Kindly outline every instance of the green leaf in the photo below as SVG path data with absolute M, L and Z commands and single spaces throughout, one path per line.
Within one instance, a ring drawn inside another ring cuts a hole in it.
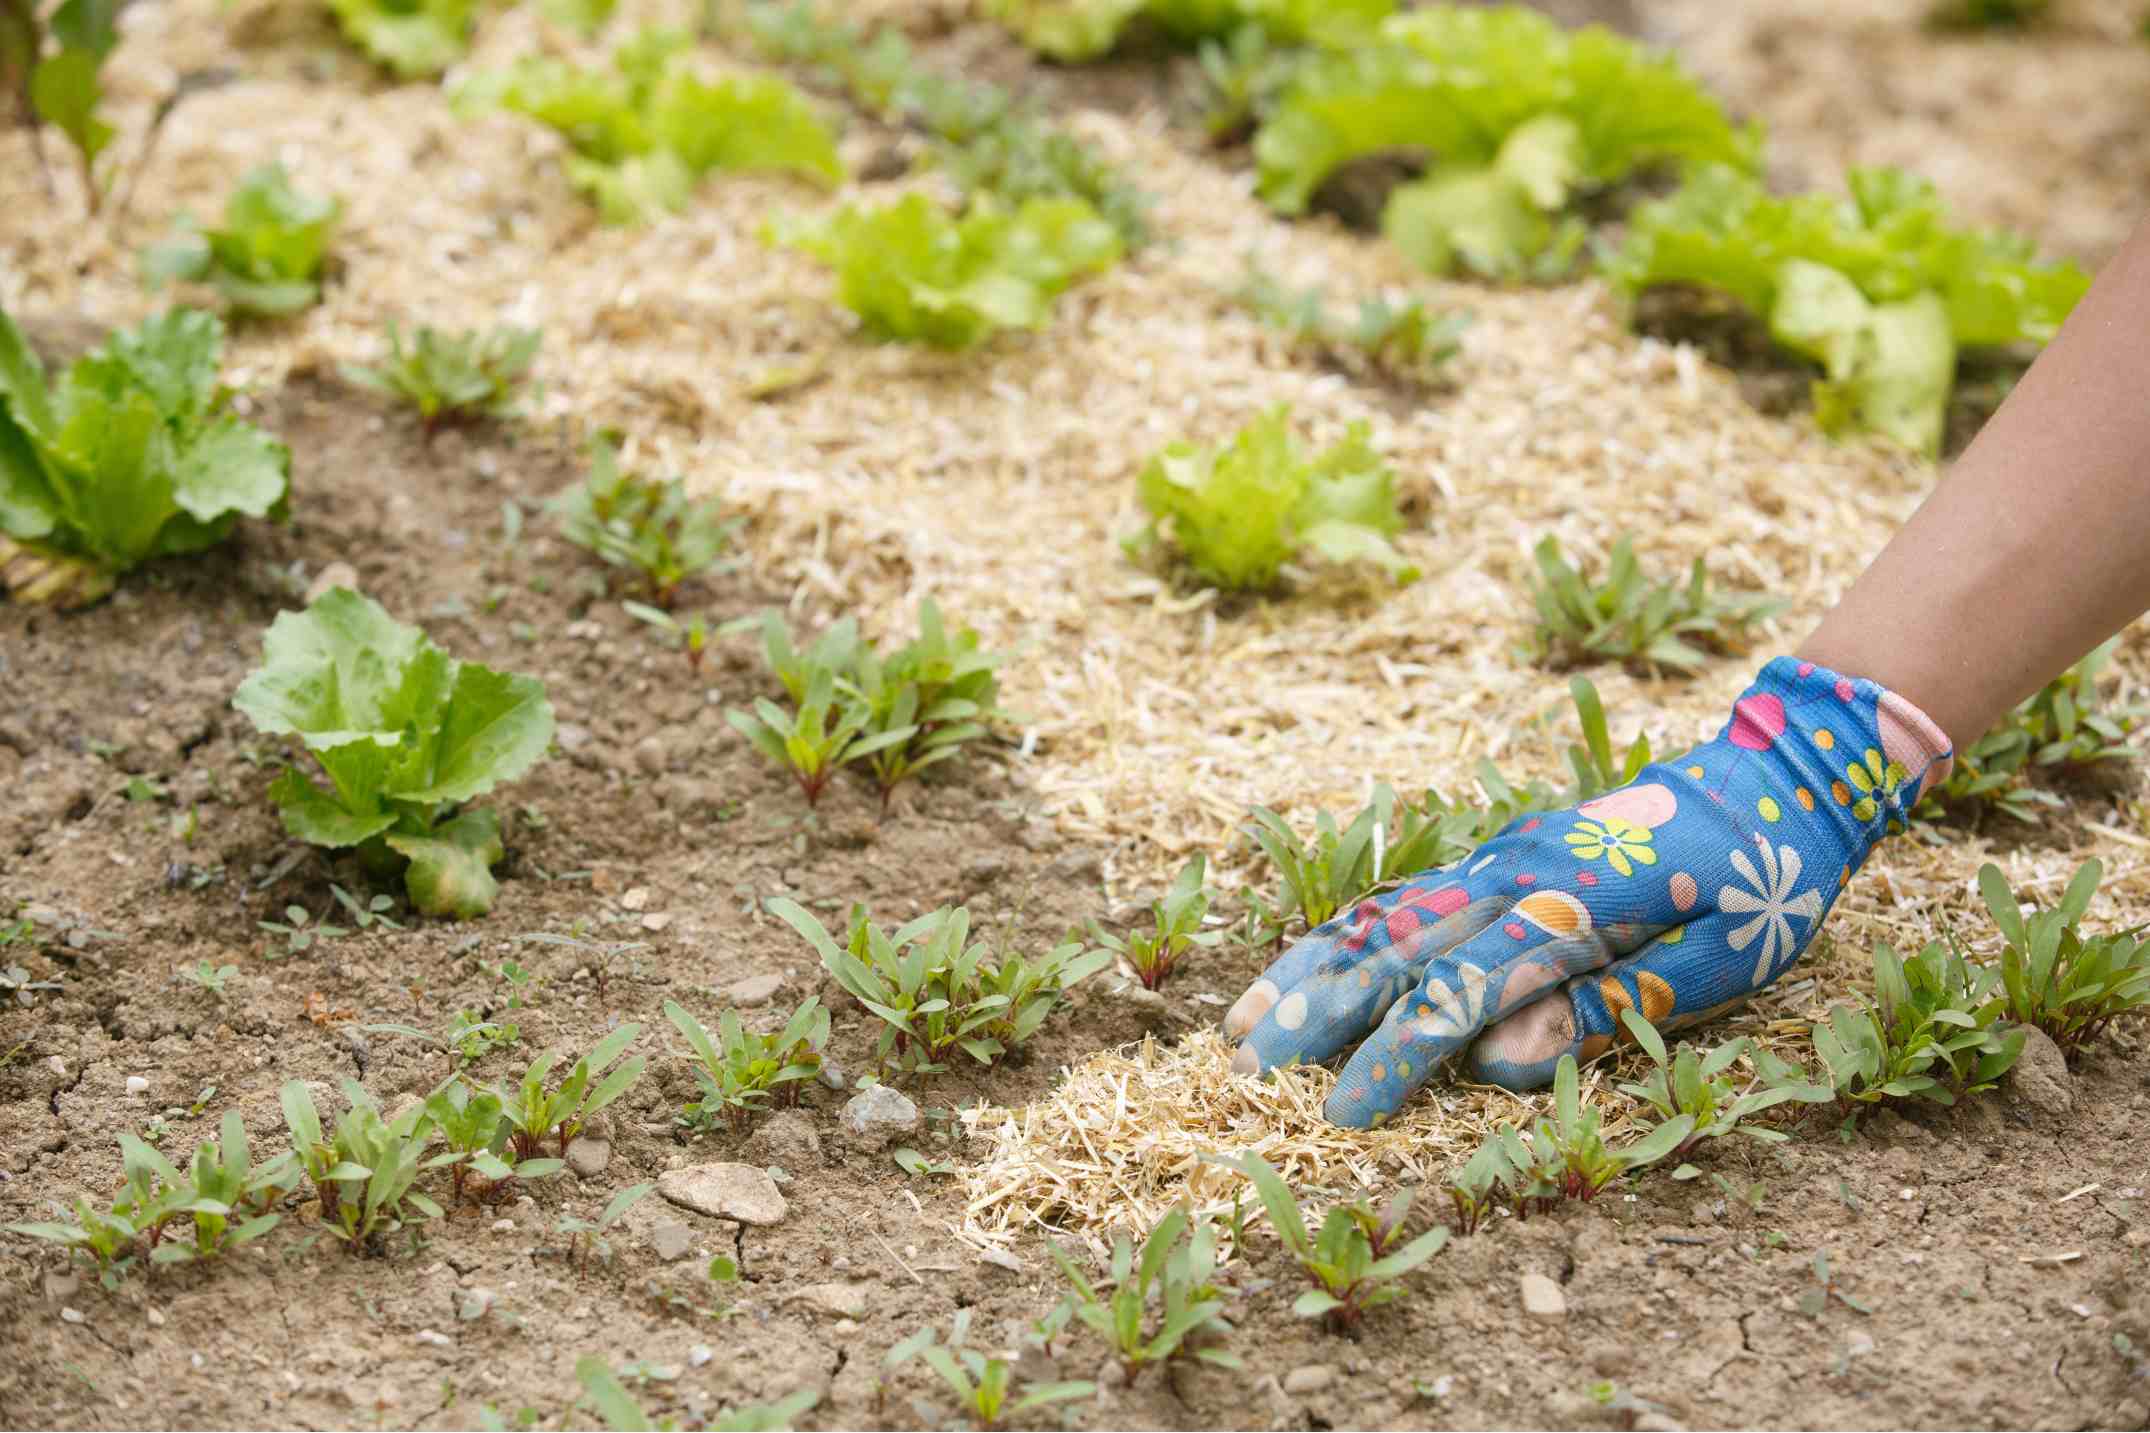
M 179 455 L 173 477 L 173 494 L 178 507 L 205 524 L 234 513 L 259 518 L 270 516 L 284 503 L 291 454 L 285 445 L 251 425 L 229 416 L 212 421 L 198 433 Z
M 575 1371 L 585 1397 L 608 1428 L 621 1433 L 639 1433 L 656 1427 L 601 1356 L 587 1353 L 577 1360 Z
M 103 95 L 99 74 L 102 57 L 90 49 L 66 48 L 41 60 L 31 75 L 29 95 L 37 114 L 63 132 L 83 156 L 85 167 L 92 166 L 114 138 L 117 132 L 97 114 Z
M 404 882 L 414 908 L 426 914 L 458 919 L 472 918 L 489 912 L 499 887 L 489 868 L 504 857 L 497 814 L 488 809 L 464 812 L 426 836 L 389 834 L 386 844 L 411 860 Z
M 440 74 L 465 56 L 476 7 L 475 0 L 328 0 L 328 5 L 347 36 L 372 59 L 405 80 L 428 78 Z

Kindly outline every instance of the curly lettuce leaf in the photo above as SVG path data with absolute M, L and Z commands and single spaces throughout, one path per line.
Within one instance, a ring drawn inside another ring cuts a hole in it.
M 1428 272 L 1444 273 L 1460 265 L 1484 276 L 1502 279 L 1526 278 L 1549 254 L 1560 268 L 1581 239 L 1574 226 L 1556 222 L 1581 174 L 1580 128 L 1565 115 L 1543 114 L 1512 131 L 1489 166 L 1458 164 L 1437 167 L 1427 178 L 1397 188 L 1383 213 L 1383 234 Z
M 1225 589 L 1258 590 L 1273 586 L 1286 564 L 1305 549 L 1333 563 L 1369 562 L 1404 584 L 1420 575 L 1390 541 L 1401 528 L 1392 473 L 1372 450 L 1364 424 L 1354 424 L 1341 442 L 1309 460 L 1291 433 L 1288 407 L 1279 406 L 1247 426 L 1223 449 L 1205 449 L 1183 442 L 1170 445 L 1150 461 L 1138 479 L 1138 495 L 1153 522 L 1131 545 L 1137 550 L 1168 538 L 1199 579 Z
M 1540 14 L 1513 5 L 1487 8 L 1438 5 L 1392 17 L 1380 27 L 1377 42 L 1327 55 L 1306 69 L 1254 140 L 1261 194 L 1282 213 L 1303 213 L 1323 179 L 1351 160 L 1388 151 L 1417 151 L 1444 165 L 1489 166 L 1513 132 L 1544 115 L 1564 116 L 1575 126 L 1577 179 L 1592 186 L 1614 183 L 1646 164 L 1711 160 L 1751 168 L 1758 145 L 1756 135 L 1734 127 L 1719 104 L 1669 57 L 1658 55 L 1599 27 L 1568 32 Z
M 774 238 L 818 257 L 837 271 L 839 300 L 877 337 L 957 349 L 972 346 L 1003 329 L 1041 327 L 1049 316 L 1054 298 L 1077 279 L 1109 267 L 1124 251 L 1118 231 L 1085 202 L 1071 199 L 1030 199 L 1012 211 L 981 204 L 961 218 L 952 217 L 923 195 L 913 194 L 879 209 L 848 206 L 820 221 L 777 232 Z
M 710 83 L 696 76 L 682 62 L 687 39 L 676 32 L 648 28 L 615 51 L 611 69 L 587 70 L 550 57 L 530 57 L 507 69 L 470 75 L 457 89 L 454 102 L 465 112 L 499 107 L 527 115 L 563 135 L 573 152 L 565 164 L 570 181 L 590 196 L 605 222 L 620 225 L 642 224 L 686 207 L 697 184 L 711 172 L 752 170 L 786 171 L 832 186 L 844 177 L 834 135 L 810 100 L 789 82 L 769 76 L 729 76 Z
M 2088 286 L 2088 276 L 2070 262 L 2039 262 L 2033 243 L 2016 235 L 1953 228 L 1932 184 L 1896 170 L 1852 170 L 1847 194 L 1772 195 L 1748 175 L 1706 166 L 1669 197 L 1637 207 L 1623 245 L 1604 262 L 1608 278 L 1627 295 L 1665 284 L 1694 284 L 1726 292 L 1768 323 L 1777 342 L 1821 364 L 1827 377 L 1815 396 L 1825 427 L 1871 429 L 1924 453 L 1937 451 L 1958 350 L 2047 341 Z
M 466 55 L 477 9 L 476 0 L 328 0 L 328 5 L 347 37 L 375 62 L 405 81 L 437 77 Z
M 9 541 L 9 587 L 16 596 L 76 606 L 108 593 L 118 575 L 152 557 L 197 550 L 222 539 L 240 516 L 280 517 L 288 480 L 289 452 L 269 435 L 218 409 L 222 326 L 212 315 L 177 310 L 115 334 L 52 385 L 13 321 L 0 312 L 0 531 Z
M 1128 25 L 1139 17 L 1149 20 L 1170 37 L 1183 43 L 1228 36 L 1244 27 L 1257 27 L 1272 39 L 1288 43 L 1348 44 L 1364 38 L 1395 10 L 1395 0 L 989 0 L 985 10 L 1030 48 L 1059 61 L 1075 63 L 1096 59 L 1113 50 Z
M 550 744 L 555 720 L 541 681 L 457 660 L 363 595 L 338 587 L 301 612 L 281 614 L 264 637 L 263 662 L 234 695 L 234 706 L 266 734 L 294 736 L 313 752 L 332 785 L 326 791 L 298 772 L 289 772 L 271 789 L 288 831 L 297 838 L 329 847 L 358 846 L 377 836 L 412 861 L 406 881 L 419 908 L 457 916 L 478 913 L 491 903 L 492 887 L 484 867 L 499 858 L 497 827 L 488 813 L 455 813 L 457 806 L 529 771 Z

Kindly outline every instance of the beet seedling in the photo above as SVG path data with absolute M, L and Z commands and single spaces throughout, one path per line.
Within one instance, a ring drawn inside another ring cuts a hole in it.
M 346 1079 L 342 1088 L 349 1105 L 330 1139 L 325 1137 L 311 1093 L 303 1081 L 291 1080 L 281 1088 L 280 1098 L 297 1164 L 313 1184 L 327 1231 L 353 1249 L 365 1247 L 385 1236 L 444 1215 L 439 1205 L 413 1187 L 420 1172 L 455 1160 L 453 1152 L 426 1159 L 428 1113 L 424 1105 L 415 1105 L 392 1121 L 386 1120 L 373 1097 L 354 1081 Z
M 857 645 L 847 690 L 864 702 L 870 714 L 865 730 L 870 735 L 906 729 L 910 734 L 903 741 L 882 746 L 867 758 L 885 806 L 896 787 L 928 768 L 958 755 L 962 747 L 985 736 L 988 721 L 1010 719 L 998 706 L 998 669 L 1008 660 L 1005 653 L 983 650 L 978 632 L 965 626 L 950 634 L 936 603 L 929 597 L 920 603 L 920 634 L 883 660 L 869 642 Z
M 1737 652 L 1744 650 L 1749 627 L 1782 609 L 1784 602 L 1761 596 L 1728 597 L 1711 591 L 1703 560 L 1696 558 L 1685 585 L 1664 582 L 1645 574 L 1634 554 L 1630 537 L 1623 535 L 1614 542 L 1602 582 L 1589 581 L 1563 557 L 1558 539 L 1548 536 L 1533 550 L 1539 576 L 1532 593 L 1539 617 L 1531 642 L 1531 655 L 1549 664 L 1572 665 L 1598 660 L 1619 660 L 1691 675 L 1705 663 L 1706 651 Z
M 1399 1192 L 1379 1215 L 1362 1199 L 1334 1206 L 1326 1214 L 1318 1234 L 1310 1235 L 1299 1203 L 1282 1177 L 1260 1155 L 1249 1152 L 1236 1161 L 1220 1161 L 1250 1178 L 1280 1239 L 1313 1285 L 1292 1306 L 1301 1318 L 1322 1318 L 1333 1332 L 1355 1332 L 1367 1312 L 1405 1296 L 1404 1275 L 1436 1254 L 1447 1242 L 1448 1229 L 1438 1227 L 1405 1242 L 1404 1221 L 1411 1200 L 1408 1190 Z
M 555 1224 L 555 1232 L 568 1237 L 570 1258 L 580 1248 L 579 1272 L 586 1274 L 589 1260 L 593 1251 L 609 1264 L 611 1257 L 610 1246 L 603 1236 L 620 1222 L 631 1208 L 655 1188 L 655 1183 L 645 1182 L 617 1191 L 594 1222 L 563 1214 Z
M 693 577 L 724 570 L 723 555 L 740 525 L 725 516 L 716 498 L 690 496 L 683 479 L 657 480 L 622 469 L 612 434 L 603 434 L 591 440 L 589 475 L 549 504 L 566 538 L 612 567 L 639 571 L 659 608 L 670 610 L 680 586 Z
M 130 1216 L 118 1209 L 100 1210 L 79 1194 L 75 1201 L 75 1222 L 41 1221 L 11 1223 L 5 1226 L 9 1231 L 60 1245 L 74 1257 L 86 1259 L 97 1271 L 101 1285 L 109 1291 L 118 1289 L 135 1259 L 140 1231 Z
M 639 1055 L 623 1062 L 593 1085 L 597 1073 L 612 1065 L 641 1032 L 641 1025 L 629 1023 L 615 1029 L 573 1065 L 557 1089 L 547 1092 L 545 1081 L 559 1059 L 558 1051 L 545 1051 L 529 1067 L 518 1086 L 495 1088 L 510 1141 L 520 1161 L 542 1155 L 544 1140 L 554 1138 L 561 1156 L 589 1118 L 623 1095 L 642 1076 L 648 1057 Z
M 428 1160 L 427 1169 L 445 1163 L 451 1172 L 453 1203 L 461 1205 L 470 1171 L 489 1181 L 488 1190 L 496 1190 L 510 1180 L 532 1180 L 559 1172 L 565 1161 L 556 1157 L 523 1158 L 512 1164 L 503 1157 L 512 1133 L 506 1122 L 501 1097 L 494 1091 L 473 1091 L 459 1079 L 451 1079 L 446 1086 L 428 1095 L 424 1108 L 453 1159 Z
M 1089 1281 L 1056 1242 L 1048 1245 L 1073 1293 L 1075 1316 L 1104 1339 L 1131 1384 L 1147 1369 L 1185 1356 L 1232 1370 L 1245 1366 L 1236 1354 L 1215 1344 L 1233 1332 L 1225 1313 L 1224 1290 L 1213 1280 L 1217 1266 L 1215 1231 L 1209 1220 L 1192 1220 L 1183 1207 L 1168 1214 L 1143 1242 L 1139 1257 L 1129 1237 L 1117 1238 L 1109 1267 L 1109 1283 L 1101 1290 Z M 1149 1315 L 1153 1301 L 1159 1305 L 1154 1326 Z
M 1094 919 L 1089 924 L 1091 938 L 1122 961 L 1146 989 L 1157 990 L 1169 978 L 1180 959 L 1193 947 L 1213 947 L 1223 939 L 1223 932 L 1201 930 L 1211 900 L 1205 885 L 1206 859 L 1199 852 L 1183 867 L 1164 897 L 1151 904 L 1153 930 L 1133 930 L 1123 937 L 1108 934 Z
M 2022 1029 L 2000 1029 L 2002 971 L 1974 963 L 1937 941 L 1909 958 L 1901 958 L 1885 943 L 1874 950 L 1876 998 L 1857 1007 L 1838 1006 L 1811 1028 L 1811 1037 L 1835 1099 L 1866 1105 L 1888 1099 L 1923 1099 L 1950 1106 L 1962 1096 L 1987 1090 L 2016 1062 L 2026 1038 Z
M 383 361 L 373 365 L 349 364 L 341 370 L 346 381 L 402 401 L 417 409 L 428 438 L 446 423 L 513 417 L 520 404 L 519 390 L 535 358 L 541 339 L 540 330 L 506 327 L 452 334 L 421 325 L 406 350 L 399 326 L 391 319 L 387 325 L 389 352 Z
M 716 1041 L 688 1010 L 669 999 L 663 1006 L 665 1015 L 686 1039 L 697 1060 L 694 1070 L 703 1098 L 686 1106 L 682 1121 L 692 1127 L 708 1126 L 721 1114 L 729 1119 L 735 1131 L 744 1132 L 756 1110 L 769 1102 L 795 1106 L 802 1083 L 818 1075 L 830 1027 L 829 1012 L 811 995 L 794 1012 L 780 1032 L 765 1035 L 746 1029 L 737 1011 L 728 1009 L 721 1014 Z
M 205 1141 L 196 1148 L 190 1177 L 183 1178 L 157 1155 L 161 1174 L 183 1194 L 174 1211 L 192 1217 L 194 1243 L 162 1242 L 151 1251 L 153 1263 L 175 1263 L 210 1258 L 262 1236 L 281 1222 L 278 1214 L 261 1212 L 299 1181 L 300 1173 L 292 1154 L 288 1151 L 258 1167 L 252 1163 L 243 1120 L 237 1111 L 228 1111 L 222 1119 L 219 1139 Z
M 1318 813 L 1313 838 L 1303 842 L 1287 822 L 1270 809 L 1256 806 L 1242 832 L 1253 840 L 1279 875 L 1279 889 L 1272 900 L 1253 896 L 1254 927 L 1260 939 L 1278 939 L 1294 916 L 1304 919 L 1309 930 L 1328 921 L 1381 883 L 1405 877 L 1442 863 L 1444 856 L 1466 854 L 1479 840 L 1457 847 L 1481 825 L 1465 808 L 1444 808 L 1430 791 L 1424 807 L 1402 801 L 1386 783 L 1376 784 L 1371 801 L 1341 830 L 1327 812 Z
M 1295 345 L 1326 363 L 1352 371 L 1369 370 L 1402 378 L 1424 381 L 1460 352 L 1460 336 L 1472 320 L 1469 312 L 1433 313 L 1422 298 L 1395 305 L 1384 298 L 1361 300 L 1355 320 L 1341 320 L 1330 313 L 1324 292 L 1317 286 L 1297 293 L 1286 289 L 1267 273 L 1253 268 L 1234 298 L 1270 326 L 1291 336 Z
M 2102 878 L 2102 864 L 2094 859 L 2080 865 L 2058 905 L 2026 917 L 1998 867 L 1988 862 L 1979 872 L 1980 891 L 2006 941 L 2000 964 L 2008 1019 L 2041 1030 L 2067 1055 L 2096 1039 L 2119 1015 L 2150 1006 L 2150 940 L 2140 939 L 2141 926 L 2099 936 L 2084 937 L 2078 926 Z
M 1622 1024 L 1656 1067 L 1642 1083 L 1620 1084 L 1620 1091 L 1648 1103 L 1666 1122 L 1684 1115 L 1692 1121 L 1690 1132 L 1670 1154 L 1682 1157 L 1702 1141 L 1738 1133 L 1761 1142 L 1781 1142 L 1789 1137 L 1784 1131 L 1743 1122 L 1747 1117 L 1786 1101 L 1825 1102 L 1832 1097 L 1825 1087 L 1790 1082 L 1764 1083 L 1740 1093 L 1730 1079 L 1720 1078 L 1750 1049 L 1747 1041 L 1739 1038 L 1716 1047 L 1705 1056 L 1684 1040 L 1670 1059 L 1660 1033 L 1637 1011 L 1631 1008 L 1621 1011 Z M 1692 1177 L 1693 1167 L 1684 1165 L 1674 1178 Z
M 997 1429 L 1003 1416 L 1018 1415 L 1056 1403 L 1092 1396 L 1097 1387 L 1090 1381 L 1064 1381 L 1025 1387 L 1015 1398 L 1015 1365 L 1005 1358 L 981 1353 L 968 1346 L 971 1309 L 957 1311 L 945 1346 L 938 1341 L 937 1329 L 930 1325 L 890 1349 L 884 1363 L 892 1371 L 914 1360 L 924 1361 L 955 1395 L 959 1410 L 976 1428 Z
M 841 766 L 910 740 L 918 728 L 911 726 L 866 733 L 870 712 L 863 702 L 850 695 L 839 696 L 832 672 L 816 670 L 797 709 L 790 713 L 765 698 L 757 700 L 753 711 L 734 709 L 726 719 L 775 765 L 789 770 L 811 806 L 815 806 L 828 783 Z
M 2101 645 L 2005 715 L 1993 728 L 1965 749 L 1958 752 L 1946 780 L 1927 791 L 1916 812 L 1928 819 L 1987 806 L 2026 823 L 2038 823 L 2039 809 L 2060 807 L 2061 797 L 2030 782 L 2037 775 L 2079 776 L 2135 758 L 2138 747 L 2129 739 L 2145 717 L 2141 708 L 2109 706 L 2100 695 L 2099 676 L 2117 644 L 2117 637 Z
M 691 670 L 699 674 L 705 653 L 708 634 L 707 619 L 698 615 L 684 623 L 665 610 L 630 600 L 622 600 L 621 607 L 631 616 L 663 634 L 666 640 L 677 645 L 685 655 Z

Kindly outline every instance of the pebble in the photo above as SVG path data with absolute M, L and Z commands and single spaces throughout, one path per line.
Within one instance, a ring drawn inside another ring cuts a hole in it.
M 147 1322 L 153 1327 L 164 1327 L 166 1322 L 165 1316 L 159 1310 L 152 1308 L 146 1311 Z
M 2150 1227 L 2139 1227 L 2128 1230 L 2122 1237 L 2122 1242 L 2127 1246 L 2133 1248 L 2143 1248 L 2150 1247 Z
M 647 775 L 658 775 L 664 772 L 668 763 L 668 754 L 663 741 L 654 734 L 644 738 L 634 746 L 633 755 L 637 766 Z
M 921 1122 L 917 1106 L 900 1092 L 883 1085 L 875 1085 L 862 1090 L 846 1102 L 841 1113 L 841 1121 L 845 1129 L 855 1136 L 884 1144 L 898 1136 L 915 1131 Z
M 689 1364 L 693 1367 L 700 1367 L 705 1365 L 713 1359 L 713 1352 L 708 1345 L 699 1343 L 691 1346 L 688 1353 Z
M 1337 1372 L 1331 1365 L 1311 1364 L 1293 1368 L 1283 1377 L 1282 1386 L 1286 1394 L 1301 1395 L 1319 1391 L 1328 1387 L 1336 1380 Z
M 721 996 L 727 1003 L 738 1008 L 753 1008 L 768 1004 L 784 987 L 787 978 L 781 972 L 747 977 L 731 985 Z
M 496 1221 L 490 1226 L 494 1233 L 509 1233 L 514 1231 L 516 1226 L 514 1220 L 509 1218 L 503 1218 Z
M 661 932 L 669 926 L 675 917 L 669 912 L 645 914 L 641 919 L 640 925 L 646 930 L 654 932 Z
M 415 1339 L 418 1343 L 435 1347 L 450 1348 L 454 1347 L 454 1341 L 447 1335 L 431 1329 L 421 1329 L 415 1334 Z
M 63 1307 L 60 1312 L 61 1319 L 65 1322 L 73 1324 L 85 1324 L 86 1316 L 80 1311 L 72 1307 Z
M 1563 1319 L 1568 1312 L 1564 1293 L 1557 1283 L 1543 1274 L 1532 1273 L 1523 1275 L 1520 1281 L 1521 1300 L 1525 1314 L 1533 1318 L 1549 1320 Z
M 463 1322 L 473 1322 L 483 1317 L 498 1300 L 499 1296 L 495 1290 L 480 1286 L 463 1291 L 457 1304 L 457 1318 Z
M 563 751 L 571 753 L 587 745 L 592 735 L 587 727 L 576 723 L 562 722 L 556 724 L 554 734 L 556 742 Z
M 2065 1119 L 2073 1110 L 2074 1092 L 2063 1056 L 2051 1039 L 2040 1030 L 2025 1027 L 2025 1044 L 2016 1063 L 2002 1078 L 2002 1087 L 2016 1102 L 2053 1120 Z
M 1854 1331 L 1847 1337 L 1846 1348 L 1847 1357 L 1858 1358 L 1873 1354 L 1875 1347 L 1875 1343 L 1872 1337 L 1863 1331 Z
M 847 1088 L 848 1080 L 843 1068 L 832 1060 L 824 1057 L 817 1076 L 820 1083 L 830 1090 L 841 1091 Z
M 810 1119 L 799 1110 L 777 1111 L 765 1119 L 744 1142 L 741 1152 L 745 1159 L 757 1165 L 810 1169 L 823 1162 L 823 1154 L 820 1138 Z
M 687 1225 L 675 1220 L 666 1220 L 652 1226 L 646 1237 L 649 1246 L 664 1262 L 675 1262 L 689 1255 L 694 1245 L 694 1233 Z
M 759 1226 L 777 1225 L 788 1210 L 783 1195 L 764 1169 L 745 1164 L 720 1162 L 688 1166 L 665 1173 L 658 1182 L 658 1193 L 673 1204 L 703 1214 Z
M 138 1075 L 126 1076 L 125 1084 L 126 1092 L 130 1095 L 139 1095 L 144 1093 L 148 1090 L 150 1082 L 146 1077 Z
M 619 905 L 624 909 L 631 912 L 641 912 L 647 905 L 651 897 L 650 888 L 637 886 L 628 890 L 619 899 Z
M 585 1136 L 570 1140 L 565 1157 L 568 1166 L 578 1177 L 593 1178 L 603 1173 L 610 1161 L 612 1149 L 609 1141 Z
M 790 1301 L 831 1317 L 857 1319 L 865 1314 L 868 1302 L 868 1290 L 862 1283 L 832 1282 L 804 1286 L 790 1295 Z

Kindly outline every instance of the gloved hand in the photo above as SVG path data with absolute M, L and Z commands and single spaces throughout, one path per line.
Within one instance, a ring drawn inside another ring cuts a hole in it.
M 1674 760 L 1649 764 L 1627 785 L 1568 810 L 1523 817 L 1456 865 L 1423 874 L 1334 918 L 1288 948 L 1227 1013 L 1225 1033 L 1244 1040 L 1233 1065 L 1248 1074 L 1296 1061 L 1322 1062 L 1360 1040 L 1324 1110 L 1334 1123 L 1361 1128 L 1381 1123 L 1451 1054 L 1467 1045 L 1471 1077 L 1517 1090 L 1547 1084 L 1561 1054 L 1589 1060 L 1612 1044 L 1621 1008 L 1635 1008 L 1662 1030 L 1703 1021 L 1778 980 L 1807 945 L 1834 898 L 1883 835 L 1897 832 L 1927 785 L 1945 777 L 1951 757 L 1948 737 L 1909 701 L 1870 682 L 1783 657 L 1764 667 L 1717 738 Z

